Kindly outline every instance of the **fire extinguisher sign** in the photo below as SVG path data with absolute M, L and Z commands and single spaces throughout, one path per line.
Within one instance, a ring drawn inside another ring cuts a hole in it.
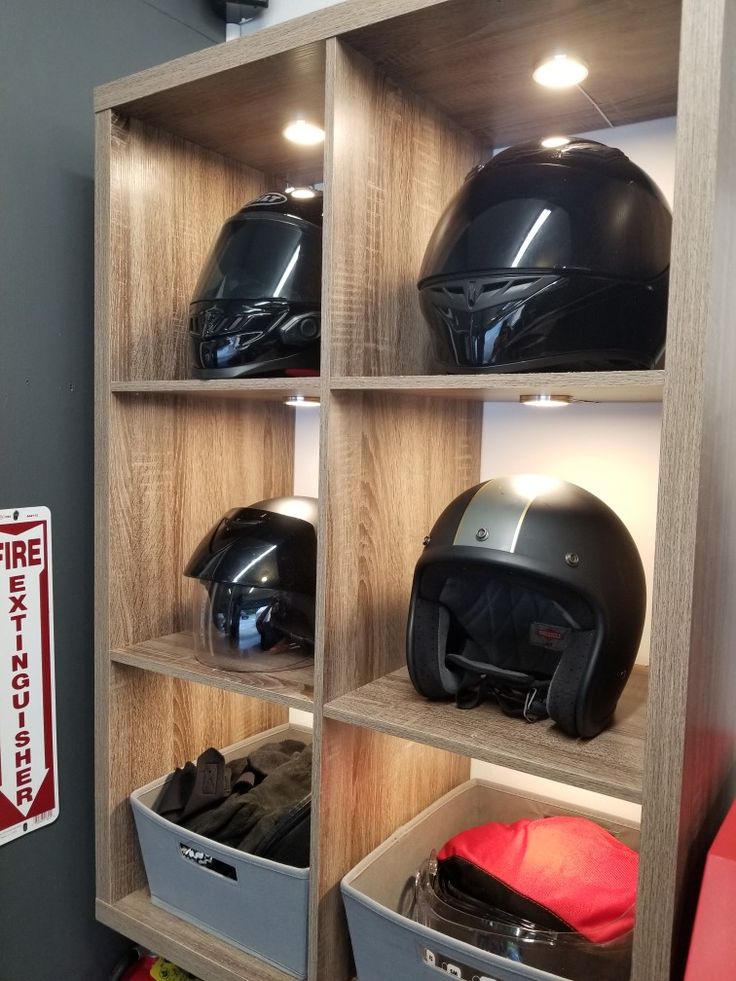
M 56 751 L 51 536 L 50 512 L 46 507 L 0 510 L 0 845 L 52 822 L 58 815 L 58 780 Z

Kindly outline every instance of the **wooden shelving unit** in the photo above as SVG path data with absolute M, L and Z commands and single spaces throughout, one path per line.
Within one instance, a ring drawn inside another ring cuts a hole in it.
M 734 281 L 736 246 L 728 204 L 736 190 L 735 62 L 736 8 L 725 0 L 661 0 L 639 5 L 559 0 L 346 0 L 324 10 L 97 89 L 97 435 L 97 912 L 102 922 L 156 949 L 208 981 L 281 981 L 284 974 L 155 908 L 149 900 L 127 799 L 130 792 L 212 745 L 227 745 L 287 720 L 289 707 L 313 710 L 315 723 L 309 981 L 351 981 L 353 966 L 339 891 L 340 878 L 393 830 L 468 776 L 471 756 L 642 804 L 641 871 L 632 981 L 667 981 L 680 976 L 696 870 L 723 802 L 734 790 L 736 671 L 731 573 L 736 536 L 731 504 L 736 488 Z M 537 392 L 594 402 L 664 402 L 650 670 L 634 672 L 612 729 L 590 742 L 568 740 L 546 723 L 526 728 L 487 706 L 470 713 L 418 699 L 405 677 L 402 648 L 410 581 L 423 536 L 447 502 L 480 479 L 482 404 Z M 436 374 L 417 298 L 416 277 L 426 242 L 447 200 L 489 146 L 561 132 L 597 128 L 596 111 L 576 93 L 544 94 L 528 78 L 540 49 L 558 44 L 576 48 L 593 66 L 588 91 L 617 125 L 678 113 L 676 184 L 666 371 L 473 376 Z M 297 394 L 321 399 L 319 581 L 315 666 L 267 676 L 237 676 L 202 666 L 192 654 L 183 566 L 201 535 L 229 508 L 293 491 L 294 414 L 282 401 Z M 221 223 L 248 200 L 287 181 L 325 181 L 322 377 L 198 383 L 187 378 L 187 305 L 202 261 Z M 302 152 L 281 140 L 283 124 L 298 113 L 325 124 L 325 147 Z

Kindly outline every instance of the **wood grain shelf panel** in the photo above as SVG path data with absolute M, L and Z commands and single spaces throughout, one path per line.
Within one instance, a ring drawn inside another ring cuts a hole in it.
M 96 903 L 96 916 L 99 921 L 145 947 L 153 950 L 205 981 L 293 981 L 292 976 L 256 957 L 238 949 L 225 941 L 155 906 L 147 889 L 139 889 L 113 904 L 98 899 Z
M 321 382 L 319 377 L 303 378 L 260 378 L 246 379 L 176 380 L 112 381 L 111 390 L 114 394 L 163 395 L 190 395 L 205 398 L 225 398 L 282 401 L 291 396 L 300 395 L 312 397 L 319 397 L 321 390 Z
M 576 401 L 599 402 L 662 402 L 665 372 L 661 370 L 637 371 L 462 375 L 344 376 L 330 378 L 330 388 L 333 392 L 350 391 L 375 391 L 388 392 L 398 395 L 429 395 L 434 397 L 486 401 L 517 401 L 522 394 L 564 394 Z
M 535 775 L 638 803 L 642 800 L 643 751 L 648 687 L 648 670 L 637 665 L 620 701 L 614 726 L 592 740 L 570 739 L 548 721 L 530 725 L 504 715 L 496 706 L 487 703 L 468 711 L 459 710 L 453 703 L 430 702 L 416 693 L 404 668 L 325 704 L 324 714 L 333 719 L 398 736 Z
M 499 146 L 546 136 L 552 131 L 572 134 L 600 128 L 601 116 L 576 88 L 552 93 L 536 84 L 530 76 L 535 63 L 549 52 L 560 50 L 575 51 L 592 69 L 584 87 L 616 126 L 676 113 L 681 0 L 651 0 L 644 4 L 624 4 L 609 0 L 588 0 L 572 3 L 561 0 L 536 0 L 532 3 L 503 0 L 454 0 L 346 33 L 343 38 L 399 83 L 438 106 L 445 114 L 487 144 Z
M 148 98 L 127 100 L 117 106 L 121 113 L 153 126 L 165 128 L 168 132 L 266 173 L 281 176 L 300 183 L 320 180 L 323 172 L 323 149 L 321 145 L 304 147 L 288 141 L 283 136 L 283 129 L 298 116 L 324 126 L 325 84 L 325 43 L 312 43 L 249 63 L 225 67 L 227 58 L 222 63 L 223 70 L 189 82 L 179 75 L 180 84 L 151 94 Z
M 264 700 L 287 705 L 305 711 L 311 711 L 313 706 L 314 674 L 313 664 L 275 673 L 242 673 L 227 671 L 205 665 L 196 659 L 191 632 L 179 632 L 110 651 L 113 661 L 148 671 L 202 684 Z

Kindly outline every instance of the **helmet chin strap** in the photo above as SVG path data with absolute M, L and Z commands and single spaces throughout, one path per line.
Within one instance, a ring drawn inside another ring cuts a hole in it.
M 486 662 L 478 662 L 459 654 L 446 654 L 447 664 L 463 669 L 464 675 L 456 696 L 457 707 L 463 709 L 474 709 L 487 698 L 493 698 L 506 715 L 523 718 L 529 723 L 548 718 L 547 695 L 550 684 L 550 679 L 541 679 L 527 673 L 500 668 Z

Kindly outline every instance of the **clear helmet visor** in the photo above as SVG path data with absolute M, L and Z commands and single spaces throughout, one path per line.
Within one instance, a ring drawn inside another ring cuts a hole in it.
M 547 929 L 501 908 L 485 906 L 481 915 L 479 905 L 456 894 L 441 881 L 436 854 L 432 853 L 430 859 L 424 862 L 414 878 L 407 883 L 401 902 L 403 915 L 425 926 L 475 947 L 518 963 L 577 981 L 628 981 L 630 976 L 633 930 L 628 930 L 615 939 L 605 943 L 593 943 L 571 928 L 568 933 Z
M 203 663 L 226 670 L 271 673 L 290 669 L 309 662 L 313 656 L 314 630 L 314 598 L 300 593 L 242 585 L 199 580 L 193 583 L 192 606 L 192 623 L 196 656 Z

